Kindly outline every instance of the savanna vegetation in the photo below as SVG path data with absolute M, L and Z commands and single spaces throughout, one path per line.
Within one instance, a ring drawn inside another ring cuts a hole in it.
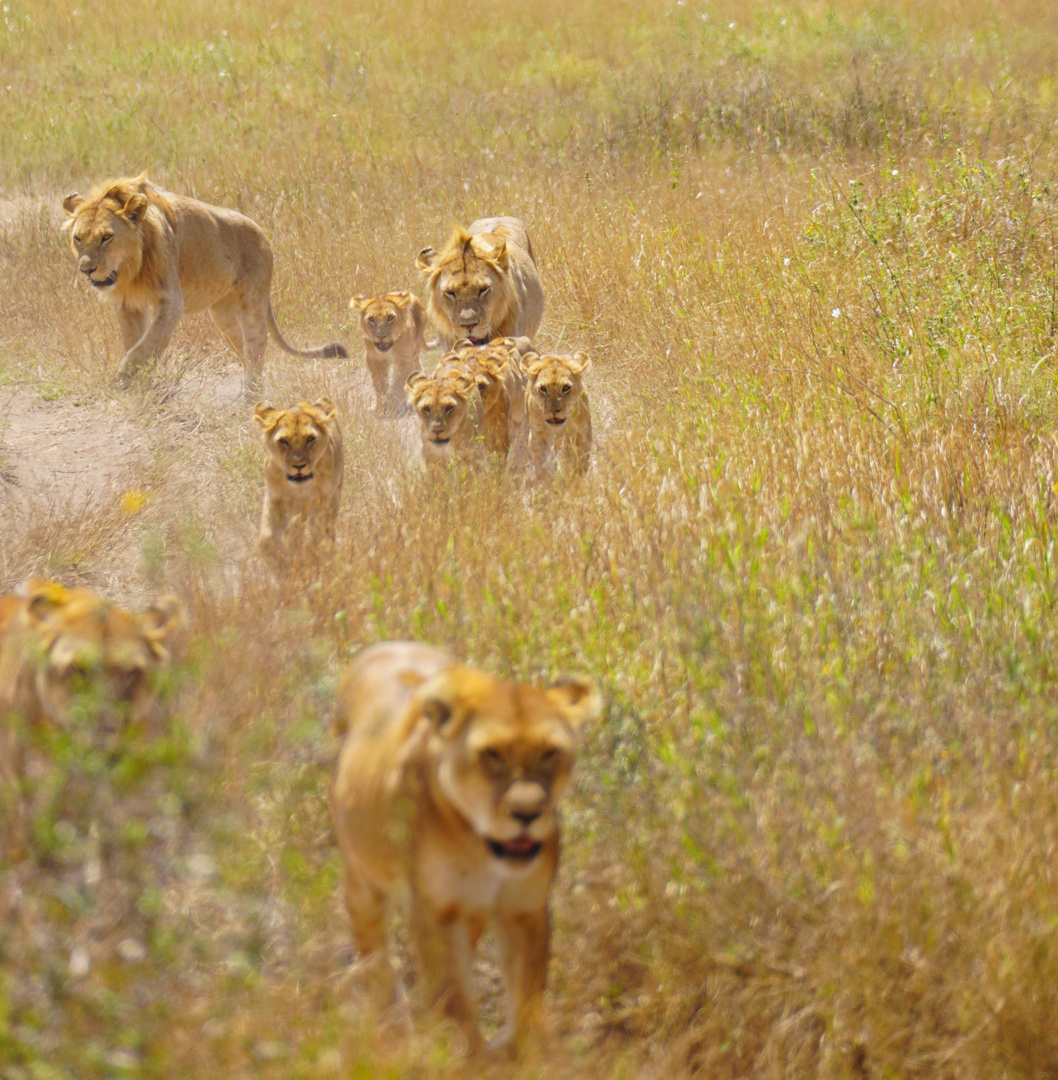
M 0 1075 L 6 1080 L 113 1077 L 440 1077 L 459 1067 L 443 1026 L 375 1028 L 361 1014 L 325 798 L 334 747 L 328 729 L 336 673 L 360 645 L 391 636 L 441 643 L 492 672 L 537 680 L 583 670 L 604 689 L 606 716 L 588 735 L 564 816 L 564 855 L 555 890 L 547 1050 L 495 1074 L 558 1077 L 1024 1078 L 1058 1076 L 1058 568 L 1054 541 L 1058 506 L 1058 7 L 1041 0 L 748 3 L 733 0 L 260 2 L 3 0 L 0 44 L 0 587 L 34 574 L 88 584 L 133 607 L 166 590 L 185 601 L 193 628 L 182 660 L 165 679 L 168 725 L 101 749 L 87 708 L 70 729 L 33 734 L 33 856 L 0 868 Z M 326 393 L 337 403 L 346 440 L 346 481 L 334 560 L 305 559 L 278 584 L 254 556 L 264 459 L 233 361 L 207 318 L 187 319 L 163 362 L 129 392 L 113 387 L 121 343 L 113 316 L 82 287 L 61 228 L 63 193 L 146 168 L 158 185 L 246 212 L 266 228 L 277 251 L 273 303 L 286 336 L 300 345 L 343 337 L 352 359 L 302 361 L 268 349 L 265 394 L 280 407 Z M 421 475 L 408 422 L 375 420 L 350 295 L 415 286 L 414 253 L 485 213 L 523 217 L 537 253 L 547 301 L 539 345 L 588 352 L 596 452 L 584 482 L 527 493 L 490 475 Z M 494 971 L 480 969 L 487 1014 L 496 1015 Z

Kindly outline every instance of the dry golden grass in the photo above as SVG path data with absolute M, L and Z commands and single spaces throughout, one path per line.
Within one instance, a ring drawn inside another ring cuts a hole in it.
M 108 6 L 7 0 L 0 38 L 0 587 L 36 571 L 90 583 L 129 603 L 165 588 L 182 596 L 195 619 L 189 656 L 170 681 L 171 730 L 104 759 L 84 731 L 49 736 L 33 780 L 50 808 L 36 823 L 36 859 L 0 870 L 0 1075 L 5 1079 L 114 1076 L 433 1077 L 452 1071 L 443 1030 L 379 1034 L 359 1016 L 325 802 L 333 678 L 353 650 L 385 636 L 440 642 L 488 669 L 532 679 L 583 669 L 604 686 L 608 715 L 589 739 L 565 817 L 564 863 L 555 889 L 548 1056 L 521 1068 L 525 1076 L 1026 1078 L 1056 1075 L 1058 712 L 1055 520 L 1058 498 L 1057 7 L 1044 2 L 756 4 L 730 2 L 394 3 L 348 11 L 314 0 Z M 208 320 L 188 319 L 146 387 L 113 390 L 120 338 L 109 314 L 73 282 L 74 263 L 57 229 L 61 193 L 146 166 L 159 184 L 250 213 L 274 239 L 276 317 L 297 344 L 344 336 L 353 360 L 305 362 L 268 350 L 265 395 L 279 405 L 326 393 L 339 405 L 348 462 L 337 558 L 277 586 L 253 558 L 264 460 L 232 366 Z M 483 213 L 522 216 L 538 254 L 547 302 L 540 344 L 588 351 L 597 452 L 585 482 L 528 497 L 481 476 L 421 477 L 407 425 L 375 421 L 348 296 L 413 286 L 415 251 Z M 99 480 L 64 476 L 53 463 L 84 445 L 99 458 Z M 121 959 L 128 937 L 147 946 L 142 959 Z

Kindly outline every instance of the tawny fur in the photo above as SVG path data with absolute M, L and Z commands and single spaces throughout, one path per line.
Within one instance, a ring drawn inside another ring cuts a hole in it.
M 346 348 L 336 341 L 315 349 L 297 350 L 282 338 L 269 303 L 274 254 L 265 233 L 255 222 L 237 212 L 155 189 L 145 175 L 108 181 L 95 187 L 87 200 L 76 192 L 64 197 L 65 224 L 79 268 L 103 300 L 112 304 L 119 320 L 125 353 L 118 370 L 123 383 L 152 359 L 162 355 L 183 315 L 208 309 L 215 324 L 243 364 L 244 394 L 256 392 L 261 385 L 264 353 L 269 334 L 286 353 L 309 358 L 347 357 Z
M 438 372 L 430 376 L 415 371 L 407 380 L 406 393 L 408 404 L 418 417 L 424 463 L 429 467 L 441 467 L 454 460 L 469 460 L 480 443 L 481 407 L 475 379 L 468 373 L 458 357 L 450 356 L 442 359 Z
M 350 309 L 358 312 L 365 345 L 365 359 L 376 396 L 375 411 L 378 416 L 395 417 L 406 413 L 405 386 L 408 377 L 420 367 L 420 355 L 425 346 L 426 310 L 419 298 L 405 290 L 368 297 L 361 294 L 350 299 Z
M 428 294 L 428 313 L 446 347 L 463 336 L 483 344 L 495 337 L 534 336 L 542 318 L 544 298 L 533 250 L 523 223 L 514 217 L 497 217 L 477 220 L 467 229 L 457 226 L 441 254 L 429 247 L 420 251 L 415 263 L 425 277 Z
M 592 442 L 592 431 L 589 401 L 582 381 L 590 366 L 589 358 L 582 351 L 571 355 L 538 355 L 531 352 L 521 356 L 521 368 L 526 377 L 525 402 L 528 424 L 528 452 L 539 480 L 555 475 L 561 462 L 564 470 L 576 476 L 583 476 L 589 468 Z
M 105 727 L 114 719 L 142 723 L 154 719 L 158 693 L 150 675 L 170 661 L 170 648 L 185 623 L 183 607 L 173 596 L 162 596 L 143 615 L 129 612 L 87 588 L 67 588 L 55 582 L 32 578 L 0 599 L 0 778 L 9 797 L 11 823 L 7 831 L 8 856 L 22 857 L 27 847 L 26 811 L 21 791 L 23 749 L 15 735 L 15 721 L 32 726 L 50 724 L 65 727 L 71 720 L 71 707 L 78 692 L 90 689 L 100 704 L 96 720 Z
M 528 443 L 528 426 L 525 408 L 525 377 L 520 368 L 520 356 L 529 351 L 529 338 L 495 338 L 486 345 L 476 346 L 468 339 L 460 339 L 453 347 L 452 354 L 458 356 L 467 372 L 475 377 L 482 405 L 481 433 L 486 450 L 505 456 L 508 471 L 512 472 L 524 468 Z
M 342 438 L 333 402 L 324 396 L 314 404 L 301 403 L 288 409 L 278 410 L 266 402 L 257 403 L 253 416 L 260 428 L 267 453 L 264 498 L 258 547 L 262 556 L 277 570 L 288 568 L 292 563 L 313 562 L 321 545 L 334 543 L 344 472 L 344 458 Z
M 538 1035 L 549 948 L 548 896 L 557 865 L 559 848 L 557 805 L 570 777 L 578 727 L 599 715 L 599 696 L 588 680 L 571 678 L 546 689 L 498 680 L 419 642 L 386 642 L 361 652 L 339 683 L 335 730 L 344 735 L 331 791 L 332 816 L 343 867 L 343 888 L 353 936 L 363 957 L 375 971 L 379 1004 L 392 994 L 392 971 L 385 959 L 387 898 L 402 881 L 411 886 L 410 920 L 429 1004 L 439 1004 L 460 1026 L 474 1050 L 483 1046 L 466 979 L 480 935 L 489 919 L 495 922 L 509 1005 L 508 1024 L 498 1043 Z

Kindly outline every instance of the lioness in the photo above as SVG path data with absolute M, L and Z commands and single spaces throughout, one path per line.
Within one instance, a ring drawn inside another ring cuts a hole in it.
M 375 411 L 379 416 L 396 417 L 406 412 L 404 390 L 407 377 L 419 368 L 419 357 L 425 345 L 426 310 L 421 301 L 408 290 L 372 296 L 356 295 L 350 301 L 350 308 L 359 312 L 361 329 L 364 337 L 366 363 L 376 395 Z
M 529 456 L 535 467 L 538 478 L 555 475 L 560 454 L 573 474 L 582 476 L 589 468 L 592 437 L 591 417 L 587 394 L 583 387 L 582 378 L 591 365 L 585 353 L 577 352 L 572 355 L 553 355 L 541 356 L 529 351 L 521 357 L 520 364 L 526 377 L 525 400 L 529 429 Z
M 283 339 L 274 318 L 269 298 L 274 256 L 266 234 L 257 224 L 240 213 L 155 189 L 144 173 L 136 177 L 112 180 L 96 186 L 87 200 L 75 192 L 64 197 L 65 223 L 80 270 L 100 297 L 112 303 L 117 314 L 125 350 L 118 377 L 125 384 L 138 369 L 165 350 L 182 316 L 206 309 L 243 365 L 244 394 L 248 396 L 260 389 L 264 354 L 269 332 L 286 353 L 309 358 L 347 357 L 346 347 L 335 341 L 315 349 L 297 350 Z
M 441 254 L 431 247 L 421 249 L 415 263 L 424 274 L 428 290 L 428 311 L 446 347 L 463 336 L 480 345 L 495 337 L 524 335 L 532 339 L 542 319 L 544 299 L 533 250 L 523 223 L 513 216 L 477 220 L 467 229 L 457 226 Z
M 408 403 L 419 419 L 423 458 L 428 467 L 445 465 L 454 459 L 466 457 L 472 452 L 476 436 L 479 432 L 481 407 L 475 379 L 454 356 L 441 359 L 441 374 L 426 375 L 420 371 L 414 372 L 406 381 L 406 395 Z
M 431 1004 L 439 1004 L 462 1027 L 474 1051 L 482 1046 L 466 981 L 473 953 L 487 920 L 494 918 L 510 1006 L 509 1022 L 497 1043 L 519 1038 L 539 1022 L 549 949 L 548 895 L 559 855 L 557 804 L 569 780 L 578 728 L 599 714 L 600 698 L 592 683 L 582 678 L 565 679 L 546 689 L 491 677 L 435 648 L 413 642 L 386 642 L 364 650 L 344 674 L 339 685 L 335 730 L 344 734 L 331 791 L 333 822 L 343 864 L 345 897 L 353 935 L 363 957 L 384 959 L 386 899 L 400 880 L 411 888 L 411 922 Z M 373 965 L 388 982 L 389 965 L 384 962 Z
M 334 403 L 323 396 L 314 404 L 301 403 L 288 409 L 277 410 L 267 402 L 259 402 L 254 409 L 254 418 L 260 427 L 267 452 L 264 499 L 258 547 L 262 556 L 276 568 L 280 567 L 289 551 L 288 529 L 296 520 L 309 527 L 311 542 L 310 554 L 324 539 L 333 544 L 344 473 L 343 445 Z
M 94 717 L 104 726 L 125 718 L 135 723 L 151 720 L 158 700 L 152 673 L 170 660 L 169 645 L 185 623 L 182 605 L 173 596 L 162 596 L 142 615 L 131 613 L 87 588 L 67 588 L 55 582 L 32 578 L 0 599 L 0 774 L 11 795 L 13 821 L 9 834 L 11 856 L 24 854 L 26 835 L 25 811 L 20 791 L 23 751 L 15 733 L 19 723 L 68 725 L 74 699 L 94 704 Z

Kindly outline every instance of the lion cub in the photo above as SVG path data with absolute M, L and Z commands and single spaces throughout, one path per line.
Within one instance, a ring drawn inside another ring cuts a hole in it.
M 441 650 L 414 642 L 385 642 L 362 651 L 340 680 L 334 730 L 344 735 L 331 788 L 332 817 L 343 865 L 343 886 L 353 935 L 364 959 L 374 959 L 383 994 L 392 989 L 392 968 L 385 962 L 387 898 L 402 880 L 411 885 L 411 922 L 430 1004 L 439 1004 L 461 1026 L 475 1052 L 483 1046 L 466 980 L 474 950 L 488 920 L 495 921 L 511 1013 L 499 1043 L 518 1039 L 539 1024 L 549 950 L 548 896 L 560 855 L 557 806 L 570 778 L 578 729 L 600 713 L 600 697 L 590 681 L 572 677 L 544 689 L 496 678 L 459 662 Z
M 92 723 L 102 730 L 127 721 L 138 725 L 154 720 L 158 698 L 154 672 L 170 663 L 170 650 L 186 623 L 183 605 L 172 595 L 161 596 L 143 615 L 127 611 L 87 588 L 67 588 L 55 582 L 32 578 L 0 599 L 0 778 L 11 793 L 12 822 L 6 829 L 8 853 L 13 857 L 24 855 L 28 840 L 25 806 L 20 789 L 23 772 L 23 748 L 16 736 L 15 718 L 29 725 L 52 724 L 62 728 L 88 710 Z
M 521 357 L 521 368 L 526 377 L 525 402 L 529 428 L 529 455 L 540 479 L 556 474 L 560 455 L 565 461 L 565 467 L 575 475 L 584 475 L 589 467 L 592 438 L 591 418 L 588 398 L 582 382 L 584 374 L 589 370 L 590 362 L 585 353 L 577 352 L 572 355 L 553 355 L 541 356 L 529 351 Z
M 424 464 L 430 467 L 440 467 L 455 459 L 468 457 L 472 452 L 480 426 L 480 401 L 474 376 L 465 370 L 458 358 L 451 354 L 443 358 L 436 371 L 430 377 L 418 370 L 409 376 L 406 383 L 407 402 L 419 419 Z
M 322 397 L 314 404 L 301 403 L 285 410 L 277 410 L 266 402 L 257 403 L 253 415 L 262 431 L 267 452 L 264 500 L 258 547 L 261 555 L 277 566 L 288 552 L 287 530 L 297 521 L 309 527 L 314 546 L 323 540 L 333 543 L 343 481 L 344 459 L 341 433 L 336 418 L 335 406 L 329 398 Z
M 520 356 L 530 351 L 530 340 L 525 337 L 497 338 L 485 345 L 476 345 L 469 339 L 462 339 L 453 346 L 453 353 L 459 357 L 466 370 L 474 376 L 482 404 L 482 432 L 485 449 L 505 456 L 508 470 L 524 465 L 528 441 L 528 426 L 525 408 L 525 377 L 519 365 Z
M 422 302 L 408 290 L 372 296 L 356 295 L 350 301 L 350 309 L 358 311 L 365 345 L 365 358 L 376 396 L 375 413 L 381 417 L 398 417 L 406 412 L 404 389 L 407 378 L 420 367 L 419 358 L 425 344 L 426 310 Z

